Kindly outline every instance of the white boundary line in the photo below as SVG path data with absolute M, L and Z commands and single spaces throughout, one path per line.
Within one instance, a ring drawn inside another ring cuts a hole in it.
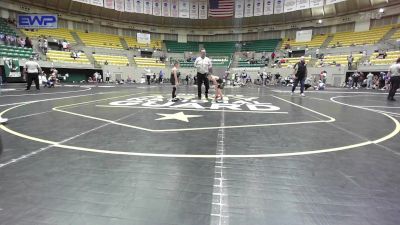
M 356 107 L 365 110 L 376 112 L 385 116 L 392 120 L 395 125 L 395 129 L 390 133 L 378 139 L 345 146 L 330 148 L 297 152 L 276 153 L 268 154 L 237 155 L 217 155 L 173 154 L 167 154 L 147 153 L 137 152 L 115 151 L 80 147 L 60 144 L 56 142 L 48 140 L 38 138 L 23 134 L 10 129 L 3 125 L 0 125 L 0 128 L 9 133 L 19 137 L 34 141 L 39 142 L 55 145 L 55 147 L 66 149 L 104 154 L 123 155 L 135 156 L 150 157 L 173 158 L 265 158 L 280 157 L 295 156 L 316 154 L 340 151 L 361 147 L 372 144 L 376 144 L 390 139 L 395 136 L 400 132 L 400 124 L 398 120 L 391 116 L 385 113 L 381 113 L 371 109 L 367 109 L 359 107 Z M 0 117 L 5 113 L 20 106 L 15 106 L 5 110 L 0 113 Z M 352 106 L 332 100 L 334 102 L 338 104 L 345 105 L 352 107 L 356 106 Z
M 11 97 L 28 96 L 33 96 L 48 95 L 63 94 L 68 93 L 72 93 L 88 91 L 92 89 L 93 88 L 84 88 L 86 89 L 73 91 L 59 92 L 42 93 L 39 93 L 41 92 L 34 94 L 21 94 L 15 95 L 17 94 L 9 95 L 1 95 L 0 97 Z
M 322 116 L 328 118 L 328 120 L 305 121 L 301 122 L 274 123 L 264 124 L 242 125 L 234 125 L 221 127 L 219 126 L 212 127 L 190 128 L 168 129 L 164 129 L 158 130 L 145 128 L 143 127 L 120 123 L 110 120 L 77 113 L 72 112 L 60 109 L 60 108 L 64 108 L 72 106 L 107 100 L 112 98 L 103 99 L 73 104 L 55 107 L 52 109 L 55 111 L 62 112 L 68 114 L 90 119 L 97 120 L 110 123 L 121 126 L 141 130 L 151 132 L 168 132 L 189 131 L 212 130 L 223 128 L 228 129 L 242 128 L 263 127 L 273 126 L 294 125 L 302 124 L 321 123 L 327 123 L 334 122 L 335 118 L 329 116 L 307 108 L 303 106 L 297 104 L 275 96 L 272 96 L 283 101 L 301 108 Z M 126 97 L 124 96 L 118 96 L 121 97 Z

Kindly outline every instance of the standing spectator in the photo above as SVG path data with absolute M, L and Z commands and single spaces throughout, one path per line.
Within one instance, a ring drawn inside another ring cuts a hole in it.
M 371 89 L 372 87 L 372 82 L 374 75 L 370 72 L 367 76 L 367 89 Z
M 361 74 L 357 71 L 356 70 L 352 76 L 353 79 L 353 83 L 351 87 L 352 89 L 356 88 L 354 89 L 358 89 L 358 82 L 360 75 Z
M 320 80 L 321 80 L 323 84 L 327 84 L 326 83 L 327 72 L 326 71 L 322 71 L 320 75 Z
M 48 42 L 47 38 L 44 38 L 43 45 L 43 51 L 46 55 L 47 54 L 48 48 Z
M 305 95 L 304 96 L 305 79 L 307 75 L 307 69 L 304 56 L 302 56 L 299 62 L 295 64 L 294 69 L 294 83 L 292 89 L 291 95 L 293 95 L 296 88 L 299 82 L 300 82 L 300 88 L 301 96 L 304 97 Z
M 389 69 L 390 79 L 391 86 L 390 87 L 388 98 L 389 101 L 395 101 L 394 96 L 396 92 L 400 85 L 400 57 L 399 57 L 396 62 L 396 63 L 392 65 Z
M 286 51 L 288 51 L 288 57 L 291 58 L 292 56 L 292 49 L 290 48 Z
M 159 82 L 160 84 L 163 83 L 164 72 L 161 70 L 160 69 L 159 76 Z
M 148 68 L 146 68 L 145 71 L 146 78 L 148 86 L 149 85 L 150 85 L 151 76 L 152 74 L 150 69 Z
M 273 63 L 276 56 L 275 52 L 272 52 L 271 56 L 271 60 Z
M 110 81 L 110 76 L 111 76 L 109 71 L 108 70 L 105 74 L 106 79 L 106 83 L 109 83 Z
M 26 63 L 24 67 L 24 73 L 27 74 L 27 86 L 26 90 L 30 90 L 32 83 L 34 80 L 36 87 L 37 90 L 40 90 L 39 83 L 39 79 L 38 77 L 39 73 L 42 73 L 42 70 L 39 64 L 33 60 L 32 56 Z
M 351 69 L 353 61 L 354 61 L 354 59 L 351 53 L 347 58 L 348 64 L 348 69 Z
M 319 55 L 320 49 L 318 47 L 316 50 L 316 58 L 319 59 L 320 53 Z
M 205 96 L 207 100 L 208 98 L 209 82 L 207 77 L 209 73 L 212 73 L 212 65 L 211 60 L 207 57 L 206 56 L 206 51 L 203 47 L 200 52 L 200 56 L 196 59 L 194 65 L 197 70 L 197 76 L 198 94 L 198 98 L 201 99 L 202 91 L 201 92 L 202 86 L 203 82 L 205 86 Z
M 26 47 L 28 48 L 32 48 L 33 47 L 32 44 L 31 40 L 28 38 L 30 37 L 26 37 L 25 42 Z

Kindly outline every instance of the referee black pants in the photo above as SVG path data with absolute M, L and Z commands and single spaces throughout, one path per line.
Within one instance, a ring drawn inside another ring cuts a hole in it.
M 400 85 L 400 76 L 393 76 L 392 78 L 391 76 L 390 83 L 390 88 L 389 92 L 388 99 L 393 99 L 396 92 Z
M 26 90 L 30 90 L 30 88 L 32 84 L 33 80 L 35 83 L 36 89 L 39 90 L 40 90 L 39 83 L 38 73 L 28 73 L 27 76 L 27 86 Z
M 207 74 L 197 73 L 197 78 L 198 92 L 198 96 L 199 100 L 201 98 L 202 90 L 201 91 L 202 87 L 203 82 L 205 86 L 205 97 L 208 98 L 209 82 L 207 76 Z

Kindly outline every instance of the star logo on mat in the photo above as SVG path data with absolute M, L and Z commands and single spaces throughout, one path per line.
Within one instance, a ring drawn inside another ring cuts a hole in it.
M 162 117 L 155 120 L 177 120 L 185 122 L 189 122 L 188 118 L 194 118 L 203 117 L 200 115 L 187 115 L 182 112 L 177 112 L 179 113 L 169 114 L 164 114 L 156 113 Z

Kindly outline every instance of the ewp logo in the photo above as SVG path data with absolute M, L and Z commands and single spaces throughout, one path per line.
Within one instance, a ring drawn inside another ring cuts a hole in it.
M 57 28 L 57 25 L 58 19 L 57 15 L 51 14 L 39 15 L 41 14 L 20 14 L 22 15 L 18 15 L 18 20 L 17 27 L 20 28 L 34 29 L 41 28 Z

